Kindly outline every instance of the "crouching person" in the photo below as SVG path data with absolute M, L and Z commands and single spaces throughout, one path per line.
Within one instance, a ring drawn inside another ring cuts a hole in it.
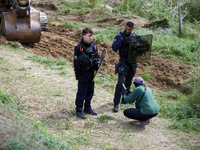
M 90 28 L 86 28 L 82 30 L 82 35 L 83 35 L 80 43 L 75 47 L 74 54 L 74 69 L 76 77 L 78 81 L 78 91 L 77 91 L 75 103 L 76 107 L 76 116 L 79 118 L 84 119 L 86 118 L 84 114 L 85 113 L 93 115 L 97 115 L 97 112 L 92 109 L 91 106 L 91 102 L 94 92 L 94 80 L 93 82 L 94 75 L 94 71 L 98 69 L 101 60 L 99 54 L 98 56 L 98 51 L 94 42 L 92 41 L 93 37 L 93 32 Z
M 154 98 L 150 89 L 144 85 L 143 80 L 141 77 L 136 77 L 133 83 L 134 84 L 136 88 L 128 95 L 123 95 L 124 99 L 127 103 L 131 103 L 135 102 L 135 104 L 136 108 L 132 108 L 124 110 L 124 115 L 129 118 L 131 119 L 135 119 L 140 121 L 140 124 L 136 125 L 139 127 L 144 127 L 150 123 L 150 121 L 149 119 L 154 117 L 158 114 L 159 110 L 159 107 L 157 103 L 154 99 Z

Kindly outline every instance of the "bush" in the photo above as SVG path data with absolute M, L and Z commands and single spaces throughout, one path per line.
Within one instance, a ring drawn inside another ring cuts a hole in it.
M 186 93 L 187 91 L 187 99 L 186 101 L 190 107 L 192 107 L 197 113 L 197 117 L 199 117 L 200 119 L 200 100 L 199 96 L 200 90 L 200 67 L 197 68 L 197 69 L 186 82 L 184 85 L 184 89 L 183 89 Z
M 187 20 L 191 22 L 194 22 L 195 20 L 200 21 L 200 5 L 199 0 L 195 0 L 197 1 L 192 1 L 187 3 L 184 5 L 182 6 L 186 9 L 187 7 L 188 12 L 185 18 L 183 19 L 186 20 Z

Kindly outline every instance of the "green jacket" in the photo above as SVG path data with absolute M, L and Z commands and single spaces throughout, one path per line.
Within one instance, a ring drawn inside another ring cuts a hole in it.
M 159 111 L 159 107 L 156 101 L 155 101 L 151 91 L 147 86 L 146 92 L 141 101 L 140 104 L 141 113 L 144 114 L 157 114 Z M 137 87 L 130 93 L 132 94 L 126 95 L 123 96 L 125 101 L 128 103 L 132 103 L 135 102 L 137 103 L 140 99 L 144 92 L 144 86 L 141 85 Z

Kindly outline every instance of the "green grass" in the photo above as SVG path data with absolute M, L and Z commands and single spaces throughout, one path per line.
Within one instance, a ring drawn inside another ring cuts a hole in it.
M 162 93 L 157 99 L 158 105 L 159 103 L 160 111 L 159 116 L 162 117 L 173 120 L 169 127 L 181 130 L 188 132 L 191 132 L 200 133 L 200 123 L 199 110 L 192 108 L 189 104 L 188 106 L 188 101 L 190 101 L 190 96 L 183 94 L 178 91 L 175 90 L 167 93 Z
M 99 122 L 102 123 L 106 123 L 110 120 L 114 120 L 115 118 L 112 116 L 108 115 L 104 114 L 106 115 L 100 115 L 102 116 L 98 117 Z
M 0 148 L 3 149 L 13 149 L 17 150 L 26 149 L 58 149 L 56 150 L 65 149 L 69 149 L 67 145 L 63 143 L 62 142 L 59 138 L 60 137 L 55 137 L 49 133 L 42 123 L 39 121 L 30 119 L 22 115 L 14 106 L 16 105 L 15 98 L 14 98 L 9 94 L 2 91 L 0 91 L 0 113 L 0 118 L 1 122 L 0 127 L 0 134 L 2 135 L 0 139 Z
M 74 29 L 82 29 L 87 27 L 89 25 L 85 24 L 72 21 L 67 21 L 64 25 L 64 27 Z
M 62 70 L 66 67 L 69 67 L 71 64 L 68 60 L 62 57 L 55 59 L 51 57 L 51 58 L 41 56 L 33 55 L 34 56 L 29 56 L 25 59 L 30 60 L 34 62 L 36 62 L 41 64 L 45 64 L 44 68 L 46 69 L 57 70 Z M 62 73 L 61 74 L 62 76 Z
M 156 79 L 152 77 L 148 74 L 149 69 L 152 67 L 153 67 L 155 66 L 151 66 L 147 68 L 145 68 L 145 69 L 144 73 L 143 71 L 141 76 L 144 80 L 151 79 L 156 82 Z
M 11 96 L 11 95 L 0 90 L 0 101 L 5 104 L 9 104 L 14 102 L 14 100 Z

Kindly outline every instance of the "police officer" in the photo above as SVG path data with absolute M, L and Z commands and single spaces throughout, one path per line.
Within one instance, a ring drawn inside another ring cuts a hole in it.
M 92 109 L 91 106 L 91 100 L 93 96 L 94 92 L 94 83 L 93 79 L 94 75 L 94 70 L 97 70 L 99 66 L 101 59 L 100 61 L 100 56 L 98 55 L 98 51 L 94 42 L 92 41 L 94 32 L 89 28 L 86 28 L 82 30 L 82 35 L 83 35 L 80 43 L 75 47 L 74 54 L 74 69 L 76 77 L 78 81 L 78 91 L 77 91 L 75 103 L 76 107 L 76 116 L 82 119 L 86 118 L 84 114 L 85 113 L 93 115 L 97 115 L 97 112 Z M 84 111 L 83 109 L 84 106 Z
M 136 62 L 130 63 L 127 61 L 128 57 L 129 47 L 129 41 L 132 36 L 133 36 L 139 41 L 137 42 L 142 42 L 143 39 L 138 35 L 132 32 L 134 28 L 134 23 L 132 22 L 127 22 L 125 28 L 125 30 L 116 35 L 113 43 L 112 46 L 113 51 L 117 52 L 118 49 L 120 57 L 119 62 L 116 66 L 116 72 L 114 73 L 118 73 L 118 82 L 115 89 L 114 101 L 113 99 L 114 105 L 113 112 L 118 112 L 119 105 L 122 93 L 122 84 L 124 84 L 125 85 L 127 89 L 127 93 L 130 93 L 130 88 L 132 81 L 133 78 L 136 72 L 137 64 Z M 120 103 L 125 103 L 125 102 L 122 97 L 122 102 Z

